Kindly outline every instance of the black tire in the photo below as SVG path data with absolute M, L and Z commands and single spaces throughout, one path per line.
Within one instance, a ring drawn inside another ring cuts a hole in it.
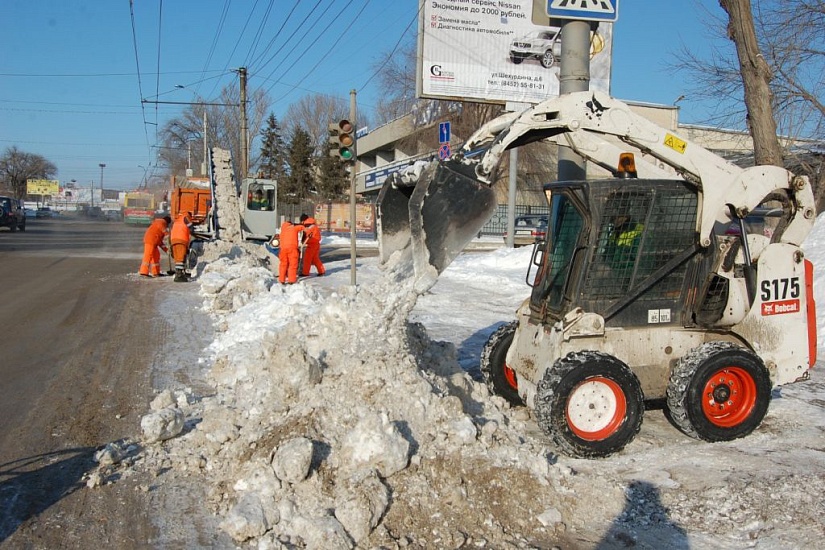
M 554 65 L 556 60 L 554 55 L 551 50 L 546 50 L 543 54 L 540 59 L 541 65 L 545 68 L 550 68 Z
M 512 342 L 518 322 L 514 321 L 498 328 L 488 339 L 482 351 L 480 368 L 485 382 L 490 392 L 502 397 L 515 406 L 520 406 L 524 404 L 518 393 L 518 380 L 515 372 L 507 367 L 505 359 L 508 350 Z
M 514 56 L 511 55 L 510 58 L 511 62 L 518 65 L 519 64 L 521 64 L 523 60 L 523 58 Z
M 675 426 L 688 436 L 711 442 L 728 441 L 746 436 L 759 426 L 766 415 L 770 400 L 772 386 L 768 371 L 759 357 L 749 350 L 729 342 L 710 342 L 697 347 L 681 358 L 670 375 L 667 392 L 668 416 Z
M 590 458 L 604 457 L 619 451 L 634 439 L 641 427 L 644 409 L 644 399 L 639 380 L 629 367 L 614 357 L 601 352 L 586 351 L 572 353 L 556 362 L 544 375 L 537 388 L 536 405 L 536 417 L 539 425 L 563 453 L 573 457 Z

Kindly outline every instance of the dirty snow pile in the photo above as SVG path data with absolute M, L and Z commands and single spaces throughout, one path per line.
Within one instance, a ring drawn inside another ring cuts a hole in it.
M 765 423 L 750 437 L 728 443 L 711 444 L 688 439 L 668 423 L 660 411 L 648 411 L 640 434 L 621 454 L 591 462 L 557 456 L 525 408 L 512 408 L 471 375 L 486 337 L 502 322 L 511 320 L 520 301 L 530 294 L 523 280 L 530 258 L 528 248 L 461 255 L 427 294 L 419 297 L 397 269 L 379 269 L 374 259 L 359 260 L 359 286 L 349 286 L 349 263 L 327 264 L 327 276 L 284 287 L 276 281 L 277 261 L 245 246 L 211 245 L 196 277 L 206 310 L 215 319 L 216 337 L 201 359 L 210 390 L 199 394 L 188 388 L 171 388 L 158 396 L 144 420 L 144 451 L 136 467 L 156 472 L 159 481 L 178 474 L 209 488 L 203 511 L 217 515 L 221 530 L 240 546 L 254 548 L 547 548 L 551 547 L 738 548 L 817 547 L 825 535 L 825 448 L 823 442 L 825 375 L 815 370 L 811 381 L 777 389 Z M 825 267 L 825 223 L 820 219 L 807 251 L 822 277 Z M 825 280 L 816 280 L 819 303 L 825 305 Z

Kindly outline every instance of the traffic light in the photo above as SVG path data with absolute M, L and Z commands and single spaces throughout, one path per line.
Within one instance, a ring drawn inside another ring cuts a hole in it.
M 340 158 L 344 162 L 354 162 L 356 157 L 354 127 L 350 121 L 343 119 L 336 124 L 332 123 L 329 124 L 330 142 L 331 148 L 330 155 Z

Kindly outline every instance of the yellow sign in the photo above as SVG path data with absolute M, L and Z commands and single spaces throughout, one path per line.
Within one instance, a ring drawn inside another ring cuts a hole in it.
M 679 138 L 669 133 L 667 133 L 664 140 L 664 145 L 684 155 L 686 149 L 687 143 Z
M 29 179 L 27 182 L 27 193 L 31 195 L 49 195 L 56 196 L 59 192 L 59 180 Z

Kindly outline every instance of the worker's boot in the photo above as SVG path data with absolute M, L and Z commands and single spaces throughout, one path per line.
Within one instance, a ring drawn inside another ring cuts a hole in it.
M 176 269 L 175 272 L 174 282 L 187 282 L 188 278 L 185 273 L 183 269 Z

